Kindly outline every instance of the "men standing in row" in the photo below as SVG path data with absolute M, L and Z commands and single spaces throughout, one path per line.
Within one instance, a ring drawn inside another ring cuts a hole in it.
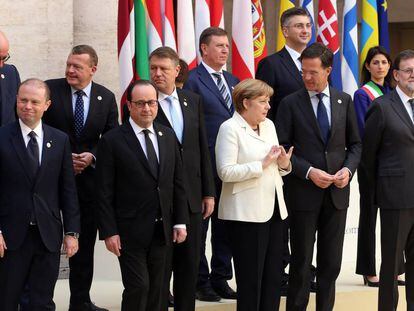
M 414 50 L 405 50 L 398 54 L 394 62 L 393 76 L 397 84 L 396 89 L 390 93 L 374 100 L 369 109 L 366 118 L 362 157 L 359 172 L 366 177 L 367 183 L 365 188 L 372 203 L 380 208 L 381 232 L 381 261 L 378 310 L 396 310 L 398 303 L 398 267 L 404 250 L 406 261 L 406 290 L 407 310 L 414 310 L 414 194 L 413 190 L 414 184 L 414 78 Z
M 333 310 L 335 295 L 335 281 L 339 274 L 341 266 L 347 207 L 349 206 L 349 182 L 359 163 L 361 146 L 353 103 L 350 96 L 328 86 L 328 77 L 332 70 L 333 54 L 328 48 L 319 43 L 314 43 L 303 51 L 301 58 L 304 88 L 284 98 L 280 104 L 276 121 L 279 142 L 287 148 L 294 146 L 294 153 L 292 157 L 292 172 L 285 180 L 285 197 L 290 214 L 290 238 L 292 252 L 289 277 L 289 287 L 287 301 L 287 310 L 305 310 L 308 303 L 310 288 L 309 284 L 315 237 L 317 231 L 317 277 L 316 310 Z
M 98 213 L 100 238 L 104 239 L 108 250 L 118 256 L 124 287 L 121 310 L 126 311 L 155 311 L 161 309 L 163 294 L 164 280 L 167 257 L 173 242 L 182 243 L 185 239 L 187 233 L 185 227 L 188 222 L 188 210 L 184 185 L 182 163 L 175 133 L 169 128 L 153 122 L 157 114 L 158 108 L 157 92 L 152 84 L 145 80 L 138 80 L 127 89 L 127 103 L 130 114 L 129 121 L 104 135 L 99 144 L 97 162 L 97 175 Z
M 54 310 L 53 295 L 59 271 L 60 253 L 63 233 L 65 233 L 63 244 L 68 257 L 72 257 L 78 250 L 78 238 L 80 230 L 80 216 L 72 165 L 69 138 L 63 133 L 42 123 L 41 118 L 50 105 L 50 93 L 46 83 L 37 79 L 28 79 L 20 85 L 17 97 L 17 108 L 18 120 L 0 129 L 0 186 L 2 190 L 0 194 L 0 262 L 0 311 L 14 311 L 18 309 L 18 302 L 26 283 L 28 287 L 28 310 Z
M 195 309 L 195 291 L 199 265 L 202 224 L 203 220 L 210 216 L 214 209 L 215 188 L 207 141 L 203 108 L 199 96 L 187 90 L 180 90 L 175 87 L 175 80 L 180 70 L 179 58 L 176 52 L 168 47 L 160 47 L 152 52 L 149 58 L 150 71 L 151 79 L 158 91 L 158 98 L 160 106 L 157 117 L 157 122 L 173 129 L 176 135 L 179 146 L 183 165 L 185 186 L 187 197 L 187 206 L 189 213 L 188 235 L 185 242 L 174 247 L 172 261 L 172 270 L 174 274 L 174 304 L 175 310 L 186 310 L 191 311 Z M 169 288 L 169 276 L 166 280 L 166 288 Z M 168 276 L 172 275 L 170 269 Z
M 10 58 L 9 49 L 9 43 L 4 33 L 0 31 L 0 126 L 8 124 L 16 120 L 16 96 L 18 87 L 20 83 L 20 79 L 19 74 L 15 66 L 4 63 Z
M 231 96 L 232 90 L 239 80 L 223 69 L 228 58 L 229 52 L 229 44 L 226 31 L 215 27 L 211 27 L 204 30 L 200 36 L 199 47 L 202 58 L 201 64 L 190 72 L 188 80 L 184 85 L 184 89 L 191 90 L 202 97 L 209 150 L 213 169 L 217 198 L 219 198 L 221 190 L 221 182 L 217 175 L 214 150 L 216 139 L 220 125 L 233 115 L 234 109 Z M 205 301 L 217 301 L 221 298 L 236 299 L 236 293 L 229 286 L 227 282 L 232 276 L 231 252 L 226 231 L 223 221 L 218 219 L 217 210 L 211 215 L 212 223 L 211 239 L 212 247 L 211 272 L 210 274 L 205 252 L 205 244 L 209 222 L 209 217 L 204 221 L 203 225 L 199 272 L 197 286 L 197 299 Z
M 78 45 L 73 48 L 67 59 L 66 65 L 65 78 L 46 81 L 51 91 L 52 104 L 49 110 L 45 113 L 44 122 L 67 133 L 71 141 L 73 166 L 75 171 L 77 188 L 81 213 L 81 228 L 82 234 L 79 240 L 80 252 L 69 260 L 70 272 L 69 281 L 71 294 L 69 311 L 103 311 L 107 310 L 96 306 L 91 301 L 89 293 L 93 277 L 94 249 L 97 231 L 95 192 L 95 170 L 94 165 L 97 145 L 101 135 L 118 125 L 118 112 L 114 94 L 106 88 L 91 81 L 97 69 L 98 57 L 94 49 L 87 45 Z

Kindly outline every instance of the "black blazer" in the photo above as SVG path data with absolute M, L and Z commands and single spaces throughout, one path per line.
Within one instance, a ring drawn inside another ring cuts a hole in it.
M 14 65 L 3 64 L 5 65 L 0 69 L 0 101 L 1 105 L 0 118 L 1 116 L 0 123 L 1 126 L 14 122 L 16 119 L 16 96 L 18 87 L 20 84 L 20 80 L 19 73 Z
M 363 149 L 360 168 L 359 166 L 358 174 L 363 174 L 366 180 L 362 190 L 371 200 L 375 204 L 380 208 L 385 209 L 401 209 L 414 208 L 414 126 L 396 90 L 389 93 L 374 100 L 369 109 L 366 116 L 365 132 L 363 140 Z
M 181 109 L 183 114 L 184 126 L 182 145 L 177 139 L 180 149 L 185 175 L 184 175 L 189 208 L 193 213 L 201 212 L 201 199 L 206 196 L 215 197 L 215 188 L 212 168 L 207 141 L 203 109 L 200 96 L 190 91 L 177 89 L 177 93 L 179 98 Z M 171 128 L 172 127 L 160 106 L 158 112 L 156 121 Z
M 102 138 L 99 144 L 96 171 L 98 214 L 98 223 L 100 239 L 104 239 L 111 236 L 119 234 L 122 240 L 132 241 L 135 246 L 146 247 L 151 243 L 157 211 L 161 208 L 166 243 L 171 246 L 172 240 L 172 227 L 176 224 L 188 224 L 188 211 L 185 194 L 181 159 L 175 135 L 170 128 L 154 123 L 154 128 L 157 134 L 159 153 L 159 177 L 152 176 L 147 159 L 135 134 L 130 124 L 127 122 L 121 126 L 108 132 Z
M 74 128 L 74 121 L 71 89 L 65 78 L 46 81 L 51 91 L 51 99 L 52 103 L 48 110 L 44 114 L 43 119 L 46 124 L 59 129 L 69 135 L 72 151 L 74 153 L 90 152 L 96 156 L 96 151 L 99 139 L 105 133 L 118 125 L 118 110 L 114 94 L 103 86 L 93 82 L 91 88 L 89 112 L 80 138 L 76 138 Z M 83 202 L 91 201 L 91 195 L 94 191 L 94 168 L 90 166 L 81 174 L 76 175 L 79 199 Z
M 271 86 L 274 90 L 274 94 L 270 100 L 271 109 L 269 111 L 267 117 L 273 121 L 276 121 L 276 114 L 281 100 L 285 97 L 304 87 L 302 77 L 292 58 L 285 47 L 279 51 L 265 58 L 259 63 L 256 74 L 256 78 L 265 82 Z
M 44 135 L 41 165 L 36 177 L 31 176 L 26 147 L 21 132 L 19 121 L 0 128 L 0 186 L 2 190 L 0 194 L 0 227 L 9 250 L 17 250 L 23 242 L 29 227 L 30 213 L 33 207 L 37 223 L 43 243 L 50 252 L 58 252 L 61 246 L 63 233 L 63 227 L 65 232 L 80 232 L 80 215 L 74 178 L 69 140 L 67 134 L 43 124 Z
M 304 88 L 282 99 L 280 104 L 276 124 L 280 144 L 287 148 L 294 146 L 292 161 L 292 173 L 285 178 L 286 197 L 289 208 L 296 210 L 313 210 L 322 204 L 325 189 L 318 188 L 311 180 L 305 178 L 310 166 L 326 171 L 330 174 L 334 174 L 343 167 L 347 167 L 353 175 L 360 161 L 361 145 L 353 102 L 348 94 L 330 88 L 331 102 L 331 133 L 326 148 L 323 141 L 307 89 Z M 348 184 L 343 190 L 331 185 L 326 191 L 330 191 L 333 203 L 338 210 L 348 208 L 350 188 Z

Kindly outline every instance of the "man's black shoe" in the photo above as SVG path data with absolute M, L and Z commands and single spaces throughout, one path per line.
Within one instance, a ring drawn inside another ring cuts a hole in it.
M 212 286 L 214 290 L 221 298 L 228 299 L 237 299 L 237 293 L 228 285 L 227 281 L 221 281 L 223 282 L 216 283 L 212 283 Z
M 213 302 L 217 302 L 221 300 L 221 297 L 210 287 L 205 287 L 197 289 L 196 294 L 196 299 L 200 300 L 201 301 Z
M 311 281 L 310 284 L 310 292 L 316 293 L 317 289 L 317 285 L 315 281 Z
M 110 311 L 107 309 L 96 306 L 93 302 L 85 302 L 85 303 L 78 305 L 70 305 L 69 307 L 69 311 Z
M 282 282 L 280 290 L 280 295 L 286 297 L 287 297 L 289 287 L 288 282 Z
M 168 301 L 168 307 L 174 307 L 174 296 L 170 293 L 172 292 L 169 292 Z

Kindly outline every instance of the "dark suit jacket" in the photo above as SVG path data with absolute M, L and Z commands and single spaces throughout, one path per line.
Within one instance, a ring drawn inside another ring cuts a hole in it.
M 386 209 L 401 209 L 414 208 L 414 126 L 397 92 L 393 90 L 391 93 L 375 99 L 368 110 L 366 118 L 362 157 L 358 174 L 364 174 L 366 181 L 363 191 L 379 208 Z
M 307 90 L 304 88 L 282 99 L 280 104 L 276 124 L 280 144 L 287 148 L 294 146 L 292 161 L 292 173 L 285 178 L 286 197 L 289 208 L 296 210 L 313 210 L 322 204 L 324 194 L 326 190 L 318 187 L 310 180 L 305 178 L 310 167 L 322 169 L 330 174 L 334 174 L 343 167 L 347 167 L 353 174 L 357 167 L 360 159 L 361 145 L 354 108 L 351 98 L 348 94 L 330 88 L 331 102 L 331 133 L 326 148 L 323 141 Z M 337 209 L 346 209 L 349 204 L 349 197 L 350 189 L 349 185 L 342 189 L 331 185 L 327 190 L 331 195 L 333 203 Z
M 177 93 L 179 98 L 181 109 L 183 114 L 184 128 L 182 144 L 177 140 L 180 148 L 185 175 L 184 173 L 189 208 L 194 213 L 201 212 L 201 199 L 206 196 L 215 197 L 215 188 L 212 168 L 207 141 L 203 109 L 201 99 L 199 96 L 190 91 L 177 89 Z M 172 127 L 160 106 L 156 121 L 168 127 Z
M 29 227 L 31 209 L 34 209 L 37 223 L 43 243 L 50 252 L 58 252 L 61 246 L 64 226 L 64 232 L 80 232 L 80 216 L 71 157 L 70 145 L 67 135 L 55 129 L 43 124 L 44 135 L 41 165 L 36 177 L 30 175 L 29 159 L 18 121 L 0 128 L 0 186 L 2 190 L 0 194 L 0 230 L 2 231 L 9 250 L 17 250 L 23 242 Z M 63 226 L 61 220 L 63 216 Z
M 302 77 L 294 62 L 285 47 L 279 51 L 265 58 L 259 63 L 256 74 L 256 78 L 265 82 L 271 86 L 274 90 L 274 94 L 270 100 L 271 109 L 269 111 L 267 117 L 275 122 L 277 110 L 282 99 L 288 95 L 304 87 Z
M 115 127 L 118 126 L 118 110 L 114 94 L 109 90 L 103 86 L 93 82 L 92 83 L 90 98 L 90 104 L 87 118 L 80 138 L 76 138 L 74 128 L 74 121 L 71 89 L 65 78 L 46 81 L 51 91 L 51 98 L 52 104 L 45 113 L 43 119 L 46 124 L 59 129 L 68 134 L 70 141 L 73 153 L 90 152 L 96 156 L 96 151 L 98 142 L 102 134 Z M 76 176 L 79 199 L 83 202 L 87 202 L 93 200 L 94 186 L 94 168 L 90 165 L 83 173 Z
M 217 177 L 215 158 L 215 151 L 214 149 L 219 128 L 221 124 L 232 116 L 228 109 L 220 92 L 216 84 L 204 66 L 201 64 L 194 69 L 190 71 L 188 79 L 184 85 L 184 89 L 189 90 L 201 96 L 203 103 L 204 114 L 206 131 L 207 131 L 208 146 L 215 176 Z M 223 74 L 231 91 L 238 82 L 239 84 L 239 80 L 228 72 L 223 70 Z
M 172 238 L 172 225 L 177 224 L 188 224 L 188 211 L 185 194 L 181 159 L 175 135 L 172 130 L 167 127 L 154 123 L 154 128 L 157 133 L 159 152 L 159 177 L 152 176 L 147 159 L 135 134 L 129 122 L 113 130 L 103 136 L 99 144 L 97 162 L 97 177 L 98 225 L 101 240 L 119 233 L 121 240 L 129 241 L 140 247 L 146 247 L 151 243 L 157 211 L 161 208 L 166 243 L 171 246 Z
M 16 98 L 18 87 L 20 84 L 20 80 L 19 73 L 14 65 L 3 64 L 5 65 L 0 69 L 0 97 L 1 109 L 0 114 L 1 118 L 0 123 L 1 126 L 11 123 L 16 120 Z

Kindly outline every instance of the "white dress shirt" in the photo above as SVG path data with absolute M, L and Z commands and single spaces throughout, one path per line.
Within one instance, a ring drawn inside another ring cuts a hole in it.
M 173 124 L 171 116 L 171 107 L 169 103 L 165 98 L 170 97 L 172 104 L 178 113 L 177 115 L 180 120 L 181 124 L 183 124 L 184 123 L 182 111 L 177 92 L 175 87 L 173 92 L 169 95 L 159 92 L 158 99 L 161 107 L 163 111 L 171 125 Z
M 44 134 L 42 126 L 42 122 L 41 119 L 39 123 L 33 130 L 25 124 L 23 122 L 20 118 L 19 122 L 26 149 L 30 139 L 29 133 L 33 131 L 36 135 L 36 139 L 39 149 L 39 165 L 41 165 L 42 154 L 43 144 L 43 140 Z
M 215 83 L 217 86 L 218 84 L 218 79 L 214 74 L 218 72 L 219 72 L 222 74 L 221 76 L 224 84 L 229 94 L 230 94 L 230 98 L 232 99 L 231 94 L 232 96 L 232 91 L 229 87 L 225 78 L 223 74 L 223 70 L 222 69 L 218 71 L 215 70 L 209 66 L 204 62 L 202 61 L 203 66 L 206 68 L 207 72 L 208 72 Z
M 84 93 L 83 97 L 82 95 L 84 106 L 84 113 L 83 124 L 85 124 L 88 115 L 90 104 L 90 97 L 92 82 L 91 82 L 82 90 Z M 76 92 L 79 91 L 71 87 L 72 100 L 72 104 L 73 114 L 75 113 L 75 109 L 77 96 Z
M 413 111 L 411 106 L 409 102 L 408 101 L 413 98 L 411 98 L 407 95 L 398 87 L 397 85 L 396 90 L 404 106 L 412 121 L 414 122 L 414 120 Z
M 147 157 L 147 151 L 145 139 L 145 135 L 143 131 L 146 128 L 143 128 L 136 124 L 130 116 L 129 121 L 134 132 L 137 138 L 138 139 L 146 157 Z M 149 137 L 154 147 L 154 149 L 159 163 L 159 153 L 157 136 L 153 127 L 153 123 L 151 126 L 147 128 L 149 131 Z
M 285 47 L 295 64 L 299 71 L 301 72 L 301 61 L 299 59 L 301 55 L 301 53 L 300 53 L 295 50 L 291 48 L 286 44 L 285 43 Z
M 330 127 L 331 125 L 331 104 L 329 87 L 328 83 L 326 87 L 321 93 L 325 94 L 324 95 L 322 99 L 322 100 L 327 112 L 328 120 Z M 312 107 L 316 117 L 317 117 L 317 106 L 318 108 L 319 99 L 317 96 L 318 92 L 312 91 L 308 91 L 312 105 Z

